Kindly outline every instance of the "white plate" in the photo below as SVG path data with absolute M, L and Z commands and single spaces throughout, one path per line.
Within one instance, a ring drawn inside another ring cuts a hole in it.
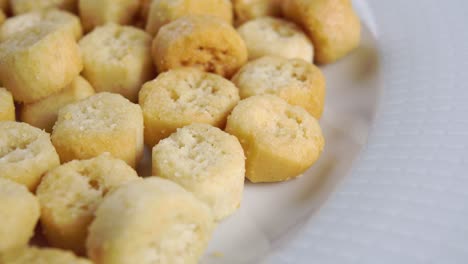
M 379 99 L 379 110 L 366 147 L 355 164 L 351 173 L 346 176 L 320 210 L 310 217 L 308 222 L 294 239 L 285 242 L 281 248 L 270 252 L 264 263 L 375 264 L 387 263 L 398 264 L 436 263 L 447 264 L 468 263 L 468 76 L 466 72 L 468 68 L 468 1 L 464 0 L 400 0 L 384 1 L 355 1 L 366 23 L 374 32 L 379 44 L 380 71 L 382 75 L 382 95 Z M 370 9 L 366 8 L 365 2 L 370 5 Z
M 467 24 L 468 1 L 406 0 L 378 1 L 355 0 L 354 4 L 362 19 L 364 26 L 363 43 L 360 49 L 338 63 L 324 68 L 328 81 L 327 106 L 322 122 L 327 143 L 325 153 L 319 162 L 301 178 L 281 184 L 247 185 L 244 201 L 240 210 L 220 225 L 202 264 L 293 263 L 343 264 L 352 263 L 365 264 L 468 263 L 468 74 L 468 45 Z M 377 105 L 379 110 L 373 123 Z M 366 149 L 359 155 L 364 144 Z
M 243 202 L 240 210 L 234 215 L 222 223 L 217 230 L 202 264 L 229 264 L 258 263 L 268 254 L 272 252 L 298 230 L 324 202 L 339 181 L 346 175 L 353 161 L 366 141 L 367 135 L 376 110 L 379 86 L 379 67 L 377 46 L 373 34 L 369 29 L 372 22 L 363 17 L 365 25 L 361 47 L 346 58 L 335 64 L 323 67 L 327 80 L 327 89 L 326 108 L 321 123 L 326 139 L 326 146 L 325 151 L 319 162 L 310 170 L 298 179 L 278 184 L 247 184 Z

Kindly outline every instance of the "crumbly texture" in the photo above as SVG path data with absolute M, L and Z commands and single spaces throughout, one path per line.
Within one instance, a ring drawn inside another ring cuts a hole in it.
M 133 263 L 146 264 L 182 263 L 187 264 L 196 264 L 203 253 L 211 236 L 214 225 L 213 217 L 209 208 L 190 193 L 178 185 L 170 181 L 154 177 L 150 177 L 143 180 L 134 181 L 123 186 L 106 196 L 96 212 L 96 217 L 89 229 L 89 235 L 87 239 L 87 254 L 96 263 L 119 264 Z
M 29 192 L 27 188 L 22 185 L 0 177 L 0 217 L 1 221 L 0 230 L 0 253 L 4 252 L 25 246 L 33 235 L 36 224 L 39 218 L 39 203 L 37 199 L 33 194 Z
M 161 27 L 177 19 L 187 15 L 209 15 L 218 17 L 231 25 L 233 20 L 232 3 L 228 0 L 153 0 L 150 8 L 148 21 L 146 27 L 147 32 L 154 36 L 156 35 Z
M 176 20 L 162 27 L 153 42 L 152 51 L 154 62 L 156 64 L 158 72 L 163 72 L 173 68 L 188 67 L 195 67 L 202 70 L 215 73 L 230 78 L 247 60 L 247 50 L 244 42 L 235 29 L 223 20 L 217 17 L 216 16 L 187 16 Z
M 204 123 L 223 128 L 226 122 L 227 117 L 239 100 L 238 90 L 232 82 L 220 76 L 198 70 L 194 68 L 180 68 L 182 69 L 171 70 L 161 74 L 154 80 L 145 84 L 140 92 L 139 99 L 140 106 L 143 110 L 145 125 L 145 143 L 151 147 L 158 143 L 161 139 L 166 138 L 178 128 L 194 123 Z
M 285 17 L 299 24 L 306 32 L 314 44 L 315 50 L 315 61 L 318 63 L 331 63 L 343 57 L 359 46 L 361 27 L 359 18 L 353 9 L 352 4 L 350 0 L 290 0 L 286 1 L 282 1 L 282 11 Z
M 97 92 L 107 91 L 121 94 L 125 97 L 134 102 L 138 101 L 138 93 L 142 85 L 154 77 L 154 72 L 153 63 L 151 57 L 151 36 L 144 31 L 133 27 L 114 24 L 108 24 L 96 28 L 82 39 L 79 43 L 83 56 L 84 67 L 83 76 L 90 82 Z
M 67 264 L 93 264 L 90 260 L 83 258 L 77 257 L 71 252 L 58 249 L 48 248 L 26 247 L 24 248 L 3 254 L 3 256 L 0 252 L 0 263 L 5 264 Z
M 325 77 L 319 68 L 312 64 L 300 59 L 288 59 L 268 56 L 255 60 L 247 64 L 234 76 L 232 80 L 239 89 L 240 95 L 242 99 L 256 95 L 271 94 L 279 96 L 290 104 L 300 106 L 307 110 L 313 116 L 318 119 L 322 116 L 325 102 L 326 84 Z
M 68 12 L 55 9 L 49 9 L 45 10 L 35 11 L 8 18 L 0 29 L 0 42 L 5 40 L 22 31 L 35 27 L 39 26 L 44 23 L 53 25 L 59 29 L 72 33 L 77 40 L 81 38 L 82 34 L 82 29 L 81 24 L 79 18 L 75 15 Z
M 319 158 L 324 146 L 324 139 L 318 121 L 301 107 L 289 105 L 285 100 L 273 95 L 260 95 L 248 98 L 240 102 L 233 111 L 228 120 L 226 128 L 227 132 L 237 137 L 243 146 L 246 157 L 246 177 L 253 182 L 276 182 L 291 179 L 301 174 L 311 166 Z
M 94 217 L 94 213 L 105 195 L 121 185 L 129 182 L 138 179 L 137 172 L 121 160 L 113 158 L 110 154 L 106 153 L 92 159 L 79 161 L 76 160 L 62 165 L 48 172 L 43 178 L 36 192 L 41 206 L 41 223 L 44 234 L 51 246 L 72 250 L 81 255 L 86 253 L 85 246 L 85 242 L 87 235 L 87 230 Z
M 91 31 L 95 27 L 111 22 L 124 25 L 131 24 L 138 14 L 140 4 L 140 0 L 79 0 L 79 11 L 83 27 L 86 32 Z
M 15 121 L 15 107 L 13 98 L 10 92 L 4 88 L 0 88 L 0 122 L 3 121 Z
M 0 44 L 0 80 L 6 88 L 10 90 L 15 100 L 25 103 L 31 103 L 45 98 L 50 95 L 59 91 L 71 83 L 83 68 L 80 51 L 73 35 L 69 32 L 62 30 L 56 30 L 56 26 L 42 24 L 39 26 L 25 30 L 13 36 Z
M 245 159 L 242 147 L 236 137 L 232 136 L 217 128 L 204 124 L 193 124 L 180 129 L 169 137 L 161 141 L 152 150 L 152 162 L 153 174 L 174 181 L 193 193 L 198 198 L 210 206 L 213 211 L 216 220 L 221 220 L 235 212 L 240 206 L 244 186 L 245 172 Z
M 20 120 L 27 123 L 44 130 L 50 133 L 57 119 L 58 112 L 62 107 L 86 98 L 94 94 L 94 91 L 90 83 L 80 76 L 78 76 L 71 84 L 59 92 L 37 102 L 23 105 L 20 111 Z
M 295 24 L 282 19 L 269 17 L 262 17 L 250 21 L 240 26 L 237 30 L 244 41 L 247 47 L 249 58 L 250 60 L 266 56 L 278 56 L 290 59 L 302 59 L 309 62 L 313 62 L 314 49 L 312 43 L 299 27 Z
M 8 179 L 24 185 L 33 192 L 39 183 L 41 178 L 45 172 L 56 167 L 60 164 L 58 155 L 54 147 L 51 142 L 49 134 L 39 129 L 24 123 L 6 121 L 0 123 L 0 177 Z
M 124 160 L 131 166 L 135 168 L 142 156 L 143 150 L 143 120 L 141 108 L 136 104 L 132 103 L 120 95 L 103 92 L 96 94 L 78 102 L 65 106 L 59 110 L 58 119 L 53 129 L 52 137 L 52 141 L 58 152 L 62 163 L 77 159 L 87 159 L 95 157 L 105 152 L 109 152 L 114 157 Z
M 261 17 L 268 16 L 276 16 L 274 17 L 280 16 L 281 12 L 281 5 L 280 7 L 281 0 L 232 0 L 235 17 L 235 21 L 236 25 L 240 25 L 247 21 Z
M 57 8 L 66 10 L 70 12 L 75 12 L 77 9 L 77 0 L 10 0 L 11 8 L 14 15 L 17 15 L 33 11 L 42 10 L 53 8 Z

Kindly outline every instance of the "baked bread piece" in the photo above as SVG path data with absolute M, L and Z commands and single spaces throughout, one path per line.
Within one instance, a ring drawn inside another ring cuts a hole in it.
M 331 63 L 341 58 L 359 46 L 361 26 L 359 18 L 353 9 L 352 4 L 350 0 L 286 0 L 282 2 L 282 11 L 284 16 L 300 25 L 306 32 L 314 44 L 315 50 L 315 61 L 319 63 Z
M 226 128 L 227 132 L 237 137 L 243 146 L 246 157 L 246 177 L 253 182 L 273 182 L 284 181 L 298 176 L 310 167 L 319 158 L 324 146 L 324 140 L 318 121 L 301 107 L 289 105 L 285 100 L 273 95 L 260 95 L 245 99 L 238 104 L 229 117 Z
M 91 159 L 78 161 L 77 160 L 64 164 L 48 172 L 43 178 L 36 192 L 38 198 L 41 206 L 41 224 L 45 235 L 50 245 L 55 247 L 72 250 L 81 255 L 86 254 L 85 243 L 88 227 L 93 220 L 95 211 L 106 194 L 123 184 L 138 179 L 137 173 L 123 161 L 112 157 L 107 153 Z
M 6 88 L 10 90 L 15 100 L 25 103 L 31 103 L 45 98 L 61 90 L 73 81 L 83 68 L 80 51 L 73 35 L 69 32 L 62 30 L 58 30 L 55 26 L 48 24 L 41 24 L 41 26 L 31 28 L 18 33 L 0 44 L 0 80 Z
M 139 94 L 139 102 L 143 112 L 145 124 L 145 142 L 148 146 L 152 147 L 162 139 L 167 137 L 181 127 L 194 123 L 205 123 L 222 128 L 224 127 L 227 117 L 239 100 L 238 89 L 229 81 L 217 75 L 204 72 L 194 68 L 182 68 L 169 71 L 161 74 L 154 80 L 145 84 Z
M 3 254 L 0 253 L 0 263 L 5 264 L 93 264 L 92 262 L 84 258 L 77 257 L 73 253 L 66 251 L 57 249 L 49 248 L 26 247 L 24 248 Z
M 36 197 L 24 186 L 4 178 L 0 178 L 0 214 L 1 218 L 0 233 L 0 253 L 12 250 L 26 245 L 34 233 L 34 229 L 39 218 L 40 212 L 39 207 L 39 203 Z
M 54 25 L 58 28 L 72 33 L 77 40 L 81 38 L 82 34 L 82 30 L 81 23 L 78 16 L 65 11 L 54 9 L 46 9 L 48 10 L 43 10 L 31 12 L 8 18 L 0 29 L 0 41 L 4 41 L 9 38 L 21 31 L 35 27 L 43 23 L 46 23 Z
M 156 35 L 161 27 L 181 17 L 189 15 L 210 15 L 218 17 L 228 23 L 232 24 L 233 17 L 231 1 L 227 0 L 181 0 L 177 1 L 171 0 L 153 0 L 150 8 L 148 20 L 146 27 L 147 32 L 154 36 Z
M 314 49 L 312 43 L 299 27 L 293 23 L 278 18 L 266 17 L 262 17 L 247 22 L 238 28 L 237 30 L 244 41 L 247 47 L 249 58 L 250 60 L 270 55 L 273 56 L 278 56 L 290 59 L 296 58 L 311 62 L 313 61 L 313 57 Z
M 151 57 L 151 36 L 144 31 L 130 26 L 124 26 L 110 23 L 96 28 L 82 39 L 79 43 L 83 56 L 84 68 L 83 75 L 92 85 L 97 92 L 102 92 L 106 91 L 110 92 L 119 93 L 128 99 L 134 102 L 138 101 L 138 93 L 142 85 L 154 77 L 154 69 Z
M 119 24 L 131 24 L 138 14 L 140 4 L 140 0 L 79 0 L 79 11 L 83 27 L 86 32 L 90 31 L 97 26 L 103 25 L 109 22 L 113 22 Z
M 14 103 L 13 98 L 10 92 L 4 88 L 0 88 L 0 121 L 15 121 L 15 107 Z
M 105 152 L 109 152 L 114 157 L 124 160 L 131 166 L 135 168 L 142 156 L 143 148 L 143 120 L 141 108 L 137 105 L 132 103 L 120 95 L 103 92 L 96 94 L 78 102 L 67 105 L 59 110 L 58 119 L 53 129 L 52 137 L 52 141 L 58 152 L 62 163 L 77 159 L 87 159 L 95 157 Z
M 87 249 L 88 255 L 95 263 L 118 264 L 137 263 L 141 264 L 164 263 L 173 263 L 196 264 L 206 247 L 214 226 L 213 216 L 209 208 L 190 193 L 178 185 L 170 181 L 154 177 L 144 179 L 132 182 L 123 186 L 106 196 L 96 212 L 96 217 L 89 229 L 89 235 L 87 239 Z
M 44 173 L 51 169 L 56 168 L 59 164 L 59 158 L 55 149 L 50 140 L 49 134 L 37 128 L 31 126 L 25 123 L 14 122 L 10 121 L 0 122 L 0 178 L 6 178 L 26 186 L 30 191 L 34 191 Z
M 62 107 L 74 102 L 84 99 L 94 94 L 94 91 L 90 84 L 85 79 L 78 75 L 73 82 L 61 91 L 35 103 L 26 104 L 21 107 L 20 116 L 21 121 L 25 122 L 34 126 L 45 130 L 50 133 L 57 119 L 58 112 Z
M 242 99 L 255 95 L 272 94 L 279 96 L 290 104 L 300 106 L 307 110 L 313 116 L 318 119 L 322 116 L 325 101 L 326 85 L 325 77 L 319 68 L 312 64 L 300 59 L 288 59 L 277 57 L 268 56 L 250 62 L 242 67 L 232 80 L 239 89 L 240 95 Z
M 261 17 L 266 16 L 279 16 L 281 13 L 281 5 L 280 7 L 281 0 L 232 0 L 235 17 L 235 21 L 236 25 L 240 25 L 247 21 Z
M 75 12 L 77 9 L 77 0 L 9 0 L 10 2 L 12 11 L 14 15 L 18 15 L 23 13 L 27 13 L 32 11 L 43 10 L 53 8 L 58 8 L 66 10 L 70 12 Z
M 152 149 L 152 162 L 153 174 L 174 181 L 193 193 L 198 198 L 209 206 L 214 214 L 215 220 L 221 220 L 230 215 L 239 208 L 242 198 L 245 175 L 245 161 L 243 149 L 236 137 L 228 134 L 218 128 L 203 124 L 194 124 L 179 129 L 168 138 L 161 141 Z
M 154 61 L 160 73 L 174 68 L 187 67 L 195 67 L 202 70 L 215 73 L 230 78 L 247 60 L 247 50 L 244 42 L 235 29 L 223 20 L 219 18 L 211 16 L 195 16 L 193 15 L 180 18 L 162 27 L 153 42 L 152 51 Z

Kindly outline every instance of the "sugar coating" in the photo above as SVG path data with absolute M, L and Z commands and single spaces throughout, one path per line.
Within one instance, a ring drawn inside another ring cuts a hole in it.
M 244 42 L 237 32 L 232 26 L 221 19 L 216 17 L 203 15 L 193 15 L 180 18 L 162 27 L 153 42 L 152 47 L 152 53 L 154 62 L 159 73 L 172 69 L 183 67 L 195 67 L 202 70 L 215 73 L 230 78 L 247 60 L 247 50 Z
M 23 105 L 20 111 L 20 117 L 21 121 L 42 129 L 50 133 L 57 119 L 58 112 L 62 107 L 74 102 L 84 99 L 94 94 L 94 90 L 90 83 L 80 76 L 78 76 L 71 84 L 59 92 L 37 102 Z
M 190 193 L 175 183 L 156 177 L 150 177 L 145 179 L 137 180 L 123 186 L 106 196 L 96 212 L 96 217 L 89 229 L 89 235 L 87 239 L 87 253 L 95 263 L 122 264 L 126 263 L 157 264 L 171 263 L 196 264 L 206 248 L 214 226 L 213 216 L 209 208 Z
M 0 123 L 0 177 L 8 179 L 24 185 L 30 190 L 34 191 L 44 173 L 56 167 L 60 164 L 58 155 L 54 147 L 51 142 L 49 134 L 39 129 L 24 123 L 6 121 Z
M 154 80 L 145 84 L 139 94 L 139 102 L 143 112 L 145 123 L 145 143 L 152 147 L 162 139 L 167 137 L 178 128 L 194 123 L 204 123 L 219 127 L 223 127 L 229 114 L 239 100 L 238 90 L 232 82 L 220 76 L 198 70 L 194 68 L 183 68 L 172 70 L 161 74 Z
M 62 165 L 48 172 L 43 178 L 36 192 L 41 206 L 41 222 L 44 234 L 51 246 L 72 250 L 79 254 L 86 254 L 85 243 L 87 234 L 87 230 L 94 217 L 94 213 L 105 195 L 125 183 L 138 179 L 137 172 L 121 160 L 113 158 L 110 154 L 106 153 L 95 158 L 80 161 L 76 160 Z
M 313 62 L 313 57 L 314 49 L 312 43 L 299 27 L 295 24 L 282 19 L 269 17 L 262 17 L 247 22 L 238 28 L 237 30 L 245 42 L 247 47 L 250 60 L 270 55 L 273 56 L 278 56 L 290 59 L 298 58 L 309 62 Z
M 153 174 L 174 181 L 193 193 L 198 198 L 210 206 L 213 211 L 216 220 L 220 220 L 232 214 L 240 206 L 244 186 L 245 170 L 245 159 L 242 147 L 236 138 L 215 127 L 205 124 L 194 124 L 179 129 L 169 137 L 159 142 L 153 149 L 152 156 Z
M 181 17 L 189 15 L 209 15 L 219 17 L 231 25 L 233 20 L 232 3 L 228 0 L 196 0 L 198 1 L 190 0 L 153 0 L 150 7 L 148 20 L 146 27 L 147 32 L 154 36 L 156 35 L 161 27 Z
M 75 256 L 72 252 L 66 251 L 54 248 L 45 248 L 29 247 L 25 247 L 25 248 L 8 252 L 2 256 L 0 253 L 0 263 L 7 264 L 32 264 L 30 263 L 39 264 L 92 264 L 92 262 L 87 259 Z
M 113 156 L 127 162 L 130 166 L 135 167 L 138 163 L 142 156 L 143 148 L 143 119 L 141 109 L 138 105 L 132 103 L 120 95 L 104 92 L 96 94 L 78 102 L 67 105 L 59 110 L 58 119 L 53 129 L 52 136 L 52 141 L 58 152 L 62 163 L 77 159 L 87 159 L 95 157 L 105 152 L 109 152 Z
M 351 0 L 289 0 L 287 1 L 282 1 L 282 11 L 284 16 L 302 27 L 314 44 L 315 52 L 315 61 L 318 63 L 331 63 L 343 57 L 359 46 L 361 26 L 359 18 L 353 9 Z
M 287 180 L 296 177 L 304 172 L 319 158 L 324 146 L 324 139 L 318 121 L 301 107 L 291 105 L 279 97 L 272 95 L 258 95 L 243 100 L 238 104 L 229 117 L 226 128 L 227 132 L 237 137 L 244 149 L 246 157 L 246 177 L 253 182 L 274 182 Z
M 138 13 L 140 5 L 140 0 L 79 0 L 79 11 L 83 27 L 86 32 L 91 31 L 95 27 L 111 22 L 124 25 L 130 24 L 136 17 Z
M 136 102 L 138 98 L 138 93 L 142 85 L 154 77 L 154 70 L 151 55 L 151 36 L 144 31 L 133 27 L 119 25 L 110 23 L 103 26 L 97 27 L 90 33 L 80 40 L 79 44 L 83 55 L 84 67 L 83 76 L 90 82 L 97 92 L 102 92 L 107 91 L 121 94 L 130 100 Z
M 82 29 L 81 24 L 79 18 L 75 15 L 65 11 L 54 9 L 47 9 L 43 10 L 35 11 L 8 18 L 0 29 L 0 41 L 4 41 L 17 33 L 31 28 L 36 27 L 42 23 L 51 24 L 57 27 L 57 28 L 62 29 L 71 33 L 74 35 L 75 39 L 80 39 L 82 35 Z
M 6 88 L 10 90 L 15 100 L 25 103 L 31 103 L 45 98 L 50 95 L 59 91 L 71 83 L 83 68 L 80 51 L 74 37 L 70 32 L 63 30 L 58 30 L 55 26 L 48 24 L 41 24 L 39 26 L 24 30 L 12 36 L 0 44 L 0 80 Z
M 39 208 L 39 203 L 36 197 L 24 186 L 4 178 L 0 178 L 0 217 L 1 221 L 0 230 L 0 253 L 15 249 L 26 245 L 34 233 L 34 229 L 39 218 L 40 213 Z
M 33 11 L 42 10 L 53 8 L 58 8 L 66 10 L 72 12 L 76 11 L 76 8 L 78 0 L 10 0 L 11 8 L 14 15 L 17 15 Z
M 281 5 L 280 7 L 281 0 L 232 0 L 234 10 L 235 18 L 235 23 L 238 25 L 242 24 L 247 21 L 260 17 L 269 16 L 280 16 L 281 12 Z
M 266 56 L 250 62 L 242 67 L 232 80 L 239 89 L 240 95 L 242 99 L 255 95 L 270 94 L 276 95 L 293 105 L 301 106 L 317 119 L 320 118 L 323 112 L 325 101 L 325 89 L 326 83 L 324 75 L 319 68 L 310 63 L 300 59 L 287 59 L 278 57 Z
M 4 88 L 0 88 L 0 121 L 15 121 L 15 107 L 13 98 L 10 92 Z

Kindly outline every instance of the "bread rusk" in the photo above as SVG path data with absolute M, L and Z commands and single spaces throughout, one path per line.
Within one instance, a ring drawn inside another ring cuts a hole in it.
M 315 50 L 315 61 L 322 64 L 331 63 L 343 57 L 360 45 L 360 39 L 361 27 L 360 20 L 353 8 L 352 4 L 350 0 L 286 0 L 282 2 L 282 10 L 284 17 L 295 22 L 303 28 L 313 42 Z
M 115 157 L 121 159 L 134 168 L 138 165 L 143 153 L 143 118 L 141 108 L 136 104 L 131 103 L 129 100 L 118 94 L 104 92 L 96 94 L 78 102 L 66 105 L 59 110 L 57 121 L 54 126 L 51 138 L 53 143 L 56 148 L 62 163 L 78 159 L 87 159 L 95 157 L 103 153 L 108 152 Z
M 39 26 L 44 23 L 53 25 L 60 29 L 67 31 L 73 34 L 76 40 L 80 39 L 83 33 L 81 23 L 79 17 L 71 13 L 62 10 L 52 9 L 46 9 L 27 13 L 8 18 L 0 29 L 0 42 L 5 40 L 22 31 L 27 29 Z
M 0 122 L 0 177 L 8 179 L 24 185 L 31 191 L 34 191 L 39 183 L 44 173 L 60 165 L 59 158 L 55 149 L 51 142 L 49 134 L 37 128 L 31 126 L 25 123 L 14 122 L 10 121 Z
M 149 177 L 126 184 L 106 196 L 96 211 L 96 216 L 89 229 L 89 234 L 87 240 L 87 254 L 97 264 L 118 264 L 137 263 L 141 264 L 160 263 L 173 263 L 196 264 L 206 248 L 214 226 L 213 216 L 209 208 L 190 193 L 175 183 L 168 180 L 155 177 Z
M 17 15 L 33 11 L 42 10 L 53 8 L 57 8 L 66 10 L 70 12 L 75 12 L 77 9 L 77 4 L 78 0 L 9 0 L 10 2 L 11 9 L 14 15 Z
M 227 117 L 239 100 L 238 90 L 232 82 L 220 76 L 193 68 L 181 68 L 168 71 L 159 75 L 156 79 L 145 84 L 139 94 L 139 103 L 143 111 L 145 126 L 145 142 L 148 146 L 152 147 L 162 139 L 167 137 L 181 127 L 194 123 L 204 123 L 223 128 L 226 122 Z
M 0 233 L 0 255 L 5 252 L 26 246 L 30 238 L 33 236 L 35 227 L 40 215 L 39 204 L 37 199 L 26 187 L 22 185 L 4 178 L 0 177 L 0 214 L 1 218 Z
M 257 59 L 248 63 L 242 67 L 232 80 L 239 89 L 240 95 L 242 99 L 252 96 L 264 94 L 273 94 L 278 96 L 285 100 L 290 104 L 300 106 L 307 110 L 313 116 L 318 119 L 321 117 L 324 109 L 326 89 L 326 83 L 325 76 L 319 68 L 310 63 L 300 59 L 288 59 L 277 57 L 269 56 Z
M 105 195 L 125 183 L 138 179 L 137 173 L 123 161 L 112 157 L 110 154 L 106 153 L 88 160 L 75 160 L 64 164 L 48 172 L 43 178 L 36 192 L 41 208 L 41 224 L 43 232 L 50 245 L 55 247 L 72 250 L 76 253 L 82 255 L 86 253 L 85 247 L 85 243 L 88 227 L 94 217 L 94 213 Z
M 15 101 L 26 103 L 30 103 L 38 101 L 60 91 L 74 80 L 83 67 L 80 51 L 74 36 L 70 32 L 57 29 L 56 25 L 42 24 L 39 26 L 22 31 L 1 43 L 0 44 L 0 80 L 5 87 L 13 94 Z
M 244 187 L 245 173 L 245 159 L 243 150 L 237 138 L 215 127 L 205 124 L 193 124 L 179 129 L 169 137 L 161 141 L 152 150 L 152 168 L 153 174 L 173 181 L 190 191 L 198 198 L 205 203 L 212 209 L 215 219 L 219 221 L 235 212 L 240 206 Z
M 138 99 L 138 93 L 144 83 L 154 78 L 155 75 L 153 63 L 151 57 L 151 36 L 144 31 L 140 29 L 129 26 L 124 26 L 112 23 L 109 23 L 105 25 L 97 27 L 83 38 L 79 43 L 83 56 L 84 69 L 82 74 L 91 84 L 97 92 L 108 92 L 119 93 L 131 101 L 136 102 Z
M 85 79 L 78 75 L 72 83 L 58 93 L 53 94 L 46 98 L 31 104 L 24 104 L 20 109 L 20 120 L 22 121 L 51 133 L 58 116 L 58 112 L 62 107 L 86 98 L 94 94 L 95 93 L 93 87 Z
M 291 105 L 279 97 L 272 95 L 258 95 L 243 100 L 238 104 L 229 117 L 226 128 L 227 132 L 237 137 L 243 146 L 246 157 L 246 177 L 252 182 L 273 182 L 284 181 L 299 176 L 318 160 L 324 147 L 324 139 L 321 129 L 317 120 L 301 107 Z
M 247 22 L 238 28 L 237 30 L 244 41 L 248 50 L 249 60 L 256 59 L 265 56 L 278 56 L 290 59 L 302 59 L 309 62 L 313 62 L 314 47 L 312 43 L 301 29 L 296 24 L 282 19 L 270 17 L 262 17 Z
M 186 67 L 195 67 L 202 70 L 218 74 L 223 76 L 229 78 L 247 61 L 247 50 L 244 41 L 233 27 L 222 19 L 216 17 L 204 15 L 193 15 L 180 18 L 162 27 L 153 42 L 152 49 L 153 59 L 159 73 L 175 68 Z
M 140 5 L 140 0 L 79 0 L 79 12 L 85 32 L 88 32 L 97 26 L 103 25 L 110 22 L 125 25 L 131 24 L 138 14 Z
M 0 121 L 15 121 L 16 116 L 15 111 L 15 107 L 13 98 L 10 92 L 4 88 L 0 87 Z
M 149 10 L 148 19 L 145 30 L 153 36 L 156 35 L 161 27 L 181 17 L 189 15 L 209 15 L 218 17 L 231 25 L 233 21 L 232 3 L 228 0 L 181 0 L 177 1 L 171 0 L 153 0 Z

